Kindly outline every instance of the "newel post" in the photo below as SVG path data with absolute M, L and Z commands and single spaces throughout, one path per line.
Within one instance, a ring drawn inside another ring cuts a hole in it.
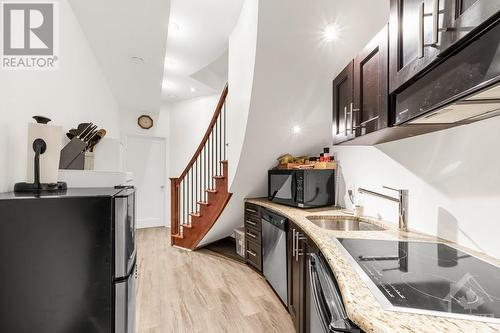
M 179 228 L 179 208 L 180 210 L 179 203 L 179 178 L 170 178 L 171 184 L 171 235 L 178 235 L 180 231 Z

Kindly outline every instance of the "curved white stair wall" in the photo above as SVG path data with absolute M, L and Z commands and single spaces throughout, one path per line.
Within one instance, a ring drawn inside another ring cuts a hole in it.
M 295 155 L 310 154 L 319 154 L 321 148 L 331 144 L 331 103 L 332 79 L 379 29 L 388 21 L 389 0 L 362 1 L 344 0 L 340 1 L 320 0 L 309 1 L 288 0 L 285 7 L 280 1 L 263 1 L 247 0 L 243 7 L 241 17 L 231 38 L 229 50 L 228 151 L 230 191 L 233 196 L 223 214 L 202 241 L 201 246 L 232 234 L 233 229 L 243 224 L 243 201 L 245 197 L 265 196 L 267 191 L 267 170 L 276 165 L 276 157 L 287 152 Z M 342 30 L 338 41 L 329 45 L 321 40 L 321 31 L 329 22 L 336 21 Z M 292 133 L 292 128 L 296 124 L 303 130 L 297 135 Z M 252 39 L 256 31 L 256 39 Z

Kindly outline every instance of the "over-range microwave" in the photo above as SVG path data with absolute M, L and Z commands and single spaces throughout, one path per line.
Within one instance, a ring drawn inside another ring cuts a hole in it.
M 268 199 L 274 202 L 291 206 L 303 208 L 310 208 L 334 205 L 335 199 L 335 170 L 312 169 L 302 170 L 282 170 L 277 169 L 268 171 Z

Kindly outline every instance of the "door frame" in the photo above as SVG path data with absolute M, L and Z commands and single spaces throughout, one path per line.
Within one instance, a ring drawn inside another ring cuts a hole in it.
M 163 189 L 163 207 L 161 219 L 163 222 L 162 227 L 170 227 L 170 220 L 167 220 L 167 217 L 170 216 L 170 208 L 169 204 L 170 200 L 169 186 L 167 186 L 168 178 L 167 158 L 168 152 L 167 138 L 158 136 L 148 135 L 134 134 L 130 133 L 124 135 L 123 145 L 125 149 L 124 164 L 123 162 L 124 169 L 127 169 L 127 162 L 129 151 L 129 138 L 132 138 L 155 141 L 160 141 L 163 147 L 162 152 L 161 160 L 162 167 L 161 165 L 162 172 L 164 176 Z

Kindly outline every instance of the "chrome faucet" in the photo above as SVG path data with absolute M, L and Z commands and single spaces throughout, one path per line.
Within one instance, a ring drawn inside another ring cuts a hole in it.
M 402 231 L 408 231 L 408 195 L 409 191 L 407 190 L 395 189 L 387 186 L 383 186 L 383 188 L 398 192 L 398 196 L 397 198 L 376 192 L 362 188 L 358 188 L 358 193 L 364 193 L 368 194 L 398 203 L 399 205 L 399 229 Z

